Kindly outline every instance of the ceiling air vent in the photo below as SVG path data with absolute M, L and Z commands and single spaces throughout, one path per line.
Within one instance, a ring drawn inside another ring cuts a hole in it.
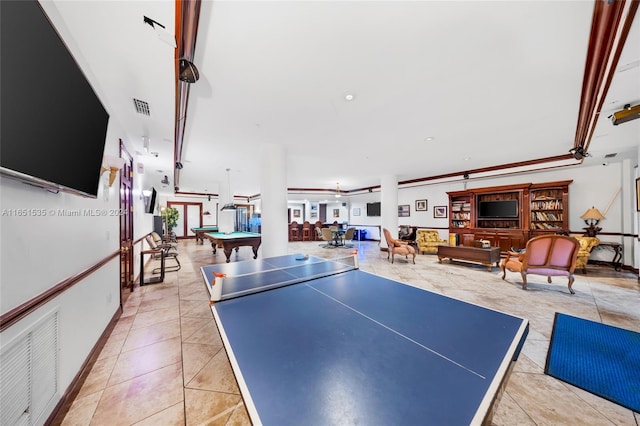
M 614 153 L 610 154 L 606 154 L 604 157 L 605 158 L 612 158 L 616 156 L 617 154 L 618 153 Z
M 150 116 L 150 112 L 149 105 L 147 102 L 137 99 L 133 98 L 134 106 L 137 113 L 142 114 L 148 116 Z

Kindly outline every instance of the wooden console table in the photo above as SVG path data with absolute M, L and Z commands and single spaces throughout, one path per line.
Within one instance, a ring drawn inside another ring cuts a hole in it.
M 466 261 L 477 262 L 487 267 L 489 271 L 492 271 L 493 263 L 497 267 L 499 266 L 500 254 L 500 247 L 481 248 L 462 246 L 452 246 L 440 245 L 437 252 L 439 263 L 442 263 L 442 259 L 446 258 Z
M 601 242 L 593 249 L 600 249 L 600 248 L 609 250 L 613 251 L 613 257 L 610 263 L 613 268 L 617 271 L 620 271 L 622 262 L 623 246 L 621 243 L 613 242 Z

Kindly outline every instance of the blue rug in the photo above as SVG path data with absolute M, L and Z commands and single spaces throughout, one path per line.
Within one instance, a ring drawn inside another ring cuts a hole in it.
M 547 356 L 545 373 L 549 375 L 637 412 L 640 412 L 640 333 L 558 313 L 556 313 L 550 346 Z

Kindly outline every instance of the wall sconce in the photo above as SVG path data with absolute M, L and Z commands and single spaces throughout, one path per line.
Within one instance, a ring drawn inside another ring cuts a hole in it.
M 581 217 L 585 222 L 585 224 L 589 226 L 584 228 L 588 237 L 595 237 L 597 233 L 603 229 L 597 226 L 600 220 L 605 219 L 604 215 L 596 208 L 592 207 L 585 212 Z
M 111 187 L 117 176 L 118 171 L 123 167 L 126 161 L 125 159 L 107 155 L 103 156 L 103 163 L 101 169 L 101 176 L 105 171 L 110 171 L 109 178 L 109 187 Z

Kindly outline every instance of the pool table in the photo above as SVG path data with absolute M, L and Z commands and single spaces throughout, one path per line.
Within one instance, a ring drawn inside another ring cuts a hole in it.
M 219 227 L 215 226 L 209 226 L 207 227 L 197 227 L 191 228 L 191 231 L 195 234 L 196 240 L 196 245 L 199 241 L 201 245 L 202 243 L 203 245 L 204 238 L 204 234 L 208 232 L 217 232 Z
M 241 232 L 237 231 L 229 234 L 221 232 L 213 232 L 205 233 L 204 236 L 211 241 L 214 255 L 219 247 L 223 248 L 226 258 L 226 262 L 230 263 L 230 256 L 234 247 L 238 251 L 239 247 L 244 246 L 251 246 L 254 254 L 254 259 L 256 259 L 259 246 L 261 245 L 261 233 Z

